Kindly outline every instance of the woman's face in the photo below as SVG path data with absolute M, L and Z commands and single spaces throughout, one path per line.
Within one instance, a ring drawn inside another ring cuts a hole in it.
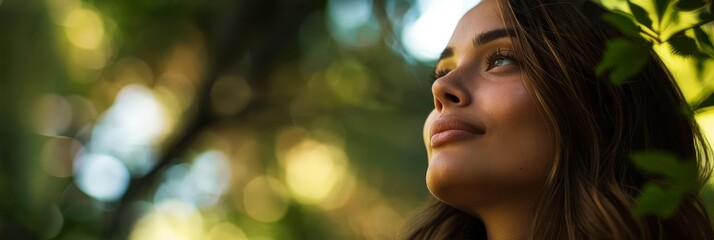
M 512 42 L 502 20 L 497 1 L 485 0 L 466 14 L 460 21 L 436 68 L 437 79 L 432 86 L 435 107 L 426 120 L 424 128 L 424 139 L 429 157 L 426 181 L 429 189 L 434 196 L 454 206 L 467 208 L 490 203 L 516 199 L 531 199 L 540 193 L 554 157 L 554 148 L 547 124 L 533 93 L 527 88 L 528 76 L 521 69 L 513 51 Z

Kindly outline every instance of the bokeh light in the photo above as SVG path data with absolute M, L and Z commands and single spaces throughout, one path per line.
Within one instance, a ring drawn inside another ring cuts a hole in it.
M 327 13 L 329 32 L 338 42 L 348 47 L 364 48 L 372 45 L 379 39 L 380 29 L 373 13 L 372 4 L 372 0 L 329 0 L 327 6 Z
M 102 45 L 96 49 L 74 48 L 70 48 L 68 56 L 70 62 L 74 63 L 79 66 L 84 68 L 97 70 L 103 68 L 109 60 L 111 52 L 110 46 L 106 45 Z
M 325 73 L 327 84 L 332 93 L 336 95 L 338 99 L 346 103 L 353 104 L 362 104 L 369 99 L 369 96 L 372 78 L 363 65 L 356 61 L 352 60 L 346 60 L 344 61 L 336 61 L 331 64 Z
M 332 145 L 326 144 L 305 136 L 301 129 L 287 128 L 282 131 L 278 137 L 277 152 L 287 185 L 296 200 L 305 204 L 315 204 L 332 208 L 340 206 L 336 202 L 350 194 L 350 174 L 348 170 L 348 160 L 346 154 L 340 149 Z M 338 193 L 342 197 L 335 197 Z
M 129 171 L 121 161 L 109 155 L 101 154 L 83 154 L 75 161 L 74 172 L 76 185 L 86 194 L 100 201 L 112 201 L 116 200 L 122 196 L 126 190 L 130 179 Z
M 157 84 L 155 88 L 155 94 L 159 96 L 163 99 L 167 106 L 167 109 L 172 110 L 176 110 L 181 112 L 188 110 L 194 100 L 195 94 L 195 89 L 193 83 L 183 74 L 179 72 L 167 71 L 162 74 L 158 77 Z
M 91 141 L 88 146 L 88 151 L 92 153 L 110 153 L 122 160 L 133 176 L 141 176 L 151 169 L 154 163 L 154 146 L 162 140 L 173 126 L 172 120 L 168 117 L 164 107 L 151 90 L 141 84 L 129 84 L 121 89 L 117 95 L 114 103 L 103 116 L 100 121 L 93 129 Z
M 207 240 L 248 240 L 248 239 L 244 231 L 240 228 L 234 225 L 229 222 L 224 222 L 212 227 L 209 231 L 207 235 Z
M 244 198 L 243 201 L 245 210 L 248 216 L 262 222 L 274 222 L 283 218 L 287 212 L 289 200 L 287 191 L 283 184 L 275 178 L 268 176 L 259 176 L 250 181 L 245 187 L 243 193 Z
M 396 233 L 394 230 L 394 226 L 401 226 L 404 221 L 403 217 L 398 214 L 394 209 L 382 203 L 374 206 L 367 211 L 362 213 L 359 217 L 362 218 L 362 232 L 365 232 L 368 239 L 391 239 L 396 238 Z
M 231 167 L 225 155 L 218 151 L 207 151 L 197 156 L 192 164 L 182 164 L 174 165 L 165 172 L 166 180 L 158 189 L 154 197 L 154 202 L 158 203 L 171 200 L 179 200 L 185 203 L 200 207 L 208 207 L 217 203 L 220 198 L 229 187 L 231 176 Z
M 427 78 L 462 14 L 479 0 L 369 0 L 213 1 L 119 1 L 73 0 L 0 1 L 0 17 L 7 26 L 0 27 L 6 64 L 0 64 L 0 116 L 5 121 L 0 156 L 0 230 L 4 238 L 101 239 L 392 239 L 430 194 L 422 182 L 427 160 L 420 137 L 424 118 L 434 106 Z M 689 103 L 695 105 L 714 90 L 714 61 L 700 62 L 672 55 L 668 45 L 655 47 L 676 78 Z M 695 117 L 708 137 L 714 139 L 714 109 L 699 109 Z M 606 6 L 629 11 L 625 1 L 603 0 Z M 691 14 L 670 27 L 681 27 L 692 22 Z
M 77 47 L 88 49 L 95 49 L 100 45 L 104 37 L 105 31 L 103 22 L 100 16 L 94 10 L 80 8 L 76 8 L 69 13 L 63 22 L 63 24 L 66 28 L 66 36 L 71 43 Z
M 222 153 L 217 151 L 209 151 L 204 153 L 203 153 L 197 157 L 193 164 L 190 176 L 194 182 L 198 191 L 209 195 L 218 196 L 222 195 L 228 187 L 229 182 L 231 177 L 230 166 L 226 156 Z
M 48 94 L 36 100 L 33 107 L 33 112 L 32 121 L 36 132 L 48 136 L 58 136 L 65 132 L 72 122 L 72 111 L 71 106 L 64 97 L 53 94 Z
M 205 235 L 203 227 L 203 218 L 200 212 L 194 207 L 181 201 L 173 200 L 158 203 L 153 210 L 139 220 L 131 234 L 129 239 L 136 240 L 167 239 L 184 240 L 202 239 Z
M 311 140 L 306 140 L 286 152 L 285 166 L 285 173 L 288 185 L 297 198 L 307 202 L 312 202 L 317 203 L 324 198 L 335 188 L 341 174 L 343 174 L 345 161 L 344 156 L 330 147 Z
M 81 7 L 81 3 L 80 0 L 46 0 L 48 6 L 50 11 L 49 12 L 53 22 L 59 25 L 63 25 L 68 16 L 72 11 Z
M 121 138 L 131 143 L 142 144 L 153 143 L 170 125 L 167 124 L 163 107 L 156 99 L 151 91 L 142 85 L 132 84 L 123 88 L 116 97 L 116 102 L 107 114 L 106 119 L 111 124 L 120 129 L 123 134 Z
M 372 16 L 372 0 L 329 0 L 327 8 L 329 17 L 331 22 L 334 22 L 339 28 L 355 28 L 368 22 Z
M 408 23 L 402 33 L 402 41 L 407 51 L 413 56 L 418 59 L 426 61 L 435 60 L 445 48 L 450 38 L 452 33 L 461 17 L 472 7 L 476 5 L 479 1 L 469 0 L 454 0 L 448 1 L 426 0 L 419 0 L 417 5 L 415 5 L 405 17 L 416 19 Z
M 95 103 L 89 99 L 85 97 L 77 95 L 71 95 L 65 98 L 70 105 L 72 110 L 72 123 L 70 127 L 76 130 L 79 130 L 86 127 L 91 127 L 98 115 Z
M 127 87 L 137 84 L 132 86 L 142 85 L 148 85 L 151 83 L 153 83 L 154 77 L 152 68 L 143 60 L 139 58 L 133 57 L 125 57 L 120 59 L 114 64 L 112 74 L 113 72 L 113 79 L 117 82 Z

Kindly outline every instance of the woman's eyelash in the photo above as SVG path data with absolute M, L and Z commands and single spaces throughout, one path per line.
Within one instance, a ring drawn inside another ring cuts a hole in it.
M 496 49 L 490 54 L 485 58 L 485 63 L 487 67 L 486 70 L 489 70 L 495 67 L 494 64 L 495 60 L 504 59 L 510 60 L 516 63 L 518 63 L 515 55 L 512 51 L 499 48 Z M 431 74 L 432 83 L 438 79 L 448 74 L 452 70 L 448 69 L 440 69 Z
M 503 59 L 507 59 L 513 61 L 517 63 L 517 60 L 515 55 L 512 51 L 499 48 L 494 50 L 491 54 L 486 57 L 485 62 L 486 66 L 487 66 L 486 70 L 489 70 L 495 67 L 493 65 L 496 60 Z
M 432 83 L 436 81 L 438 79 L 448 74 L 451 71 L 448 69 L 441 69 L 436 71 L 431 75 Z

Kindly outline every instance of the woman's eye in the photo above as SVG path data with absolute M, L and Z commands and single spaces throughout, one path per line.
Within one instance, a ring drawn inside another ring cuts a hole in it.
M 496 68 L 506 66 L 512 64 L 517 64 L 517 61 L 515 60 L 515 56 L 512 51 L 498 49 L 495 51 L 490 55 L 486 58 L 486 64 L 487 66 L 486 71 L 488 71 L 494 68 Z
M 435 71 L 431 76 L 432 83 L 439 79 L 440 78 L 444 76 L 450 72 L 451 71 L 447 69 L 443 69 L 441 70 Z
M 495 60 L 494 61 L 492 64 L 492 68 L 497 67 L 504 66 L 502 65 L 512 64 L 513 62 L 513 60 L 508 59 L 504 58 L 500 58 Z

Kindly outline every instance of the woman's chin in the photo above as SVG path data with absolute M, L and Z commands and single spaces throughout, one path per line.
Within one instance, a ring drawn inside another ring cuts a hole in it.
M 460 181 L 452 175 L 446 174 L 448 175 L 439 174 L 431 171 L 427 173 L 427 188 L 434 197 L 445 203 L 458 208 L 467 208 L 488 201 L 489 195 L 480 190 L 480 187 Z

